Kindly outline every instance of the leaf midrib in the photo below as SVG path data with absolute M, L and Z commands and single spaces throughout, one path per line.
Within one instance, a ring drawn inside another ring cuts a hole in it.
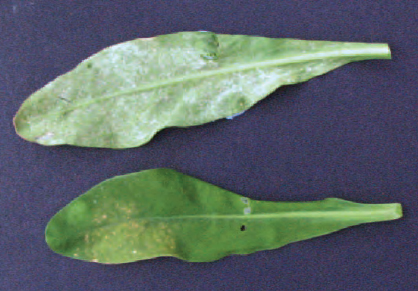
M 142 221 L 147 220 L 151 222 L 155 220 L 159 221 L 164 220 L 168 221 L 171 220 L 200 219 L 235 219 L 239 220 L 264 219 L 298 218 L 326 218 L 333 217 L 339 219 L 343 218 L 348 219 L 354 218 L 359 219 L 367 218 L 373 221 L 378 218 L 380 220 L 389 220 L 398 217 L 394 214 L 392 209 L 381 209 L 383 210 L 364 211 L 360 210 L 354 211 L 290 211 L 274 213 L 244 214 L 225 214 L 221 215 L 217 214 L 191 215 L 166 216 L 136 217 L 121 220 L 95 227 L 90 228 L 89 232 L 94 229 L 107 228 L 124 223 L 131 223 L 137 221 Z
M 323 217 L 346 216 L 355 217 L 364 216 L 371 217 L 371 215 L 381 214 L 384 213 L 388 213 L 387 209 L 383 210 L 363 211 L 308 211 L 290 211 L 273 213 L 245 214 L 209 214 L 168 216 L 158 216 L 142 217 L 132 218 L 137 220 L 148 219 L 158 219 L 162 220 L 181 219 L 199 219 L 203 218 L 218 219 L 233 219 L 252 218 L 256 219 L 271 218 L 300 217 L 302 218 Z

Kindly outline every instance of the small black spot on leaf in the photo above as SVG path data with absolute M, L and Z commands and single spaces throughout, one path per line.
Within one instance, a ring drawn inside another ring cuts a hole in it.
M 246 226 L 244 225 L 242 225 L 240 229 L 241 231 L 245 231 L 246 230 Z
M 209 53 L 205 54 L 202 54 L 201 57 L 207 60 L 216 60 L 218 59 L 218 55 L 215 53 Z

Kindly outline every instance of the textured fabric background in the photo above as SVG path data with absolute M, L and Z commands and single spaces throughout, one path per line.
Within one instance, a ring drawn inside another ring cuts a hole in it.
M 220 0 L 84 1 L 10 0 L 0 3 L 0 289 L 8 291 L 43 290 L 238 290 L 379 290 L 401 291 L 418 290 L 418 175 L 418 128 L 417 65 L 418 5 L 413 1 L 366 0 L 360 1 Z M 161 132 L 149 143 L 142 147 L 126 150 L 93 149 L 68 146 L 46 147 L 24 141 L 15 134 L 12 119 L 22 102 L 33 92 L 99 50 L 122 41 L 181 31 L 206 30 L 223 33 L 324 40 L 390 43 L 394 60 L 377 60 L 352 63 L 305 83 L 281 88 L 241 116 L 187 129 L 168 129 Z M 213 263 L 186 263 L 174 258 L 162 258 L 121 265 L 101 265 L 65 258 L 50 251 L 44 240 L 44 229 L 49 219 L 70 201 L 101 181 L 114 176 L 157 167 L 169 167 L 254 199 L 277 201 L 304 201 L 335 197 L 366 203 L 401 202 L 404 208 L 404 219 L 358 226 L 325 236 L 289 245 L 277 250 L 264 251 L 245 256 L 231 256 Z

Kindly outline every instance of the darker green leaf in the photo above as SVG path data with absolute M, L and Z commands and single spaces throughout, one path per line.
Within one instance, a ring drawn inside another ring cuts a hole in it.
M 172 256 L 192 262 L 207 262 L 216 260 L 231 254 L 247 254 L 262 250 L 275 249 L 290 243 L 323 235 L 351 226 L 365 223 L 397 219 L 402 216 L 401 204 L 361 204 L 333 198 L 312 202 L 269 202 L 253 200 L 222 189 L 210 184 L 169 169 L 155 169 L 117 177 L 104 181 L 73 201 L 53 217 L 46 228 L 46 240 L 51 249 L 62 255 L 82 260 L 103 263 L 124 263 L 164 256 Z

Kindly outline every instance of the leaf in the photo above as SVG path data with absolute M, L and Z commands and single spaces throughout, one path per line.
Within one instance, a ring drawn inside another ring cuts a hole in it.
M 396 219 L 402 216 L 401 204 L 361 204 L 333 198 L 312 202 L 269 202 L 252 200 L 191 177 L 169 169 L 154 169 L 117 177 L 104 181 L 70 203 L 52 218 L 46 228 L 46 241 L 52 250 L 62 255 L 86 261 L 115 264 L 124 263 L 164 256 L 172 256 L 192 262 L 210 262 L 231 254 L 248 254 L 257 251 L 278 248 L 289 243 L 307 239 L 337 231 L 343 228 L 364 223 Z
M 375 44 L 311 41 L 217 34 L 209 32 L 184 32 L 145 39 L 138 39 L 115 45 L 105 49 L 82 62 L 74 69 L 51 82 L 28 98 L 22 105 L 14 119 L 16 132 L 25 139 L 45 145 L 66 144 L 91 147 L 128 148 L 145 144 L 160 130 L 167 127 L 183 127 L 199 125 L 245 111 L 280 86 L 303 82 L 350 62 L 368 59 L 387 59 L 391 57 L 389 47 L 385 44 Z

